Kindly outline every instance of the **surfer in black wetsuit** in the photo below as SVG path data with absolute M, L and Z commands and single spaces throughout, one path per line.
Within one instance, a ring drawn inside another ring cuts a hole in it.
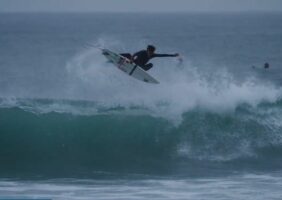
M 180 55 L 178 53 L 174 54 L 158 54 L 154 53 L 156 48 L 154 46 L 150 45 L 148 45 L 147 48 L 147 50 L 142 50 L 136 53 L 132 56 L 132 55 L 128 53 L 120 54 L 123 56 L 129 59 L 137 65 L 144 69 L 146 71 L 152 68 L 153 66 L 153 64 L 151 63 L 146 64 L 149 60 L 155 57 L 176 57 Z

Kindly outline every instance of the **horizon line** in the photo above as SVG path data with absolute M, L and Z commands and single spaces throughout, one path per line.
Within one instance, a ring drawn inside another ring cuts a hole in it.
M 262 10 L 201 10 L 173 11 L 80 11 L 76 10 L 70 11 L 43 11 L 18 11 L 20 10 L 14 11 L 1 11 L 0 9 L 0 13 L 7 14 L 17 14 L 15 13 L 22 14 L 20 13 L 25 14 L 31 13 L 38 14 L 42 13 L 42 14 L 46 13 L 54 14 L 58 13 L 58 14 L 62 13 L 63 14 L 96 14 L 94 13 L 101 14 L 124 14 L 122 13 L 135 14 L 160 14 L 164 13 L 165 14 L 175 14 L 179 13 L 183 14 L 204 13 L 282 13 L 282 10 L 264 10 L 260 9 Z

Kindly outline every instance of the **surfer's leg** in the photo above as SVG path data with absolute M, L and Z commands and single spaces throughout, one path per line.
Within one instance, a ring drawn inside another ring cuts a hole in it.
M 141 67 L 145 70 L 146 71 L 147 71 L 153 67 L 153 64 L 151 63 L 149 63 Z
M 124 53 L 120 54 L 120 55 L 126 58 L 131 59 L 131 57 L 132 57 L 130 53 Z

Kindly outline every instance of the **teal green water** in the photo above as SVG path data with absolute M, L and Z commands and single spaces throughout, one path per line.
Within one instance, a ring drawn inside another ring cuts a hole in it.
M 52 107 L 56 104 L 72 107 L 72 110 L 86 108 L 90 109 L 98 106 L 93 103 L 81 101 L 74 101 L 27 100 L 19 99 L 17 106 L 0 108 L 0 128 L 1 176 L 9 177 L 15 174 L 25 177 L 40 175 L 48 177 L 77 177 L 82 176 L 95 177 L 97 172 L 102 171 L 112 173 L 135 173 L 157 175 L 207 176 L 225 173 L 224 171 L 249 170 L 270 170 L 281 169 L 281 127 L 280 123 L 281 111 L 281 100 L 274 103 L 262 103 L 255 107 L 244 105 L 238 106 L 234 112 L 216 113 L 199 109 L 194 109 L 188 112 L 183 113 L 183 120 L 177 125 L 161 117 L 153 117 L 149 114 L 142 113 L 140 108 L 120 108 L 112 109 L 98 108 L 96 113 L 88 114 L 65 112 L 60 113 Z M 221 172 L 213 172 L 214 167 L 221 167 Z M 44 106 L 50 109 L 43 112 L 39 110 Z M 30 104 L 36 104 L 31 111 Z

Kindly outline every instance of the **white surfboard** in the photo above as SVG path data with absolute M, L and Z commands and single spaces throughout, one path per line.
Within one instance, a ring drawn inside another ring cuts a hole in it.
M 159 83 L 155 78 L 150 75 L 140 67 L 135 64 L 130 62 L 130 60 L 124 57 L 119 54 L 113 52 L 107 49 L 101 49 L 103 55 L 119 69 L 129 75 L 141 81 L 147 82 L 148 83 L 157 84 Z

